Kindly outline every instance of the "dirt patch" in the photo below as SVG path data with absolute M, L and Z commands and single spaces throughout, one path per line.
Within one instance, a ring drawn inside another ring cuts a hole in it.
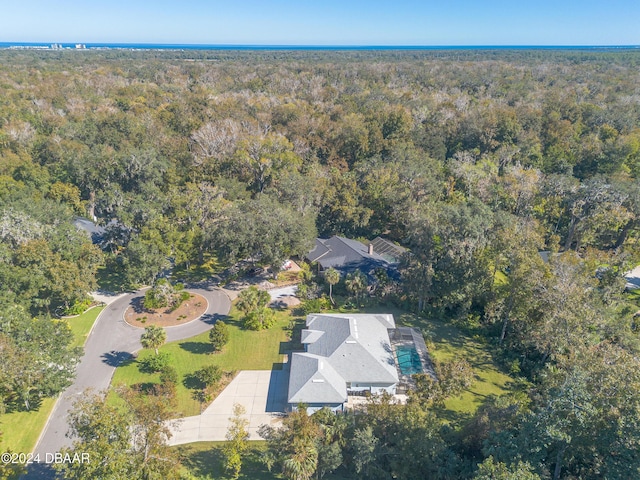
M 138 297 L 133 299 L 131 304 L 127 309 L 124 316 L 126 322 L 133 326 L 143 328 L 150 325 L 155 325 L 163 327 L 182 325 L 187 323 L 199 317 L 205 313 L 208 307 L 208 302 L 204 297 L 198 294 L 191 293 L 190 298 L 183 302 L 178 308 L 173 311 L 164 308 L 152 310 L 145 309 L 143 305 L 144 297 Z

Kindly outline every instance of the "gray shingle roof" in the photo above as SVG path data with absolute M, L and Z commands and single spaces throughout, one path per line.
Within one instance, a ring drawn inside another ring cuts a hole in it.
M 306 255 L 310 261 L 319 263 L 323 269 L 334 268 L 346 272 L 359 269 L 366 273 L 379 267 L 388 268 L 390 263 L 387 259 L 377 253 L 369 254 L 367 246 L 358 241 L 337 236 L 334 236 L 328 239 L 323 239 L 317 238 L 315 247 Z
M 335 391 L 346 391 L 346 382 L 357 383 L 391 385 L 398 382 L 398 376 L 387 330 L 395 327 L 393 316 L 388 314 L 381 315 L 359 314 L 312 314 L 307 317 L 307 330 L 303 330 L 302 341 L 306 346 L 306 354 L 294 353 L 291 359 L 289 393 L 289 403 L 331 403 L 318 398 L 335 398 Z M 313 365 L 307 358 L 322 359 L 322 363 L 316 363 L 317 368 L 324 366 L 323 381 L 311 382 Z M 336 379 L 333 372 L 340 378 L 341 390 L 336 389 Z M 306 355 L 303 361 L 301 355 Z
M 87 219 L 80 217 L 74 217 L 73 223 L 78 229 L 86 232 L 90 236 L 93 243 L 99 243 L 106 231 L 104 227 L 97 225 L 93 222 Z
M 342 403 L 347 400 L 346 382 L 335 370 L 326 359 L 309 353 L 293 353 L 292 358 L 292 369 L 295 364 L 295 375 L 290 375 L 288 398 L 288 403 L 325 403 L 329 404 Z

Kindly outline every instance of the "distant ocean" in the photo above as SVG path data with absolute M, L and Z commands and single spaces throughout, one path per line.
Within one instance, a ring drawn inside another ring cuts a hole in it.
M 58 43 L 0 42 L 0 49 L 36 49 L 40 50 L 95 49 L 157 50 L 366 50 L 497 50 L 589 50 L 607 50 L 640 49 L 640 45 L 602 46 L 534 46 L 523 46 L 519 45 L 509 46 L 426 46 L 384 45 L 380 46 L 370 45 L 355 46 L 347 45 L 234 45 L 208 44 L 156 44 L 122 43 Z

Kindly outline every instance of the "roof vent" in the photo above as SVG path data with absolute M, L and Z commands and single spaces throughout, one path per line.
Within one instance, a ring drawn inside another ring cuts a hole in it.
M 324 383 L 324 380 L 322 379 L 314 379 L 313 378 L 312 383 Z

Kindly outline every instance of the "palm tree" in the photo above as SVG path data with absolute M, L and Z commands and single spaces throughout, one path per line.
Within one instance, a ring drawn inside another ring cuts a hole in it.
M 329 285 L 329 293 L 331 304 L 336 305 L 332 297 L 332 287 L 340 281 L 340 273 L 334 268 L 331 267 L 325 271 L 325 279 Z
M 271 299 L 269 293 L 254 286 L 252 286 L 244 290 L 238 295 L 238 299 L 236 305 L 237 308 L 247 315 L 252 312 L 267 306 Z
M 355 271 L 347 275 L 345 282 L 348 291 L 354 295 L 356 302 L 358 302 L 361 294 L 367 289 L 368 283 L 366 276 L 359 270 L 355 270 Z
M 166 331 L 161 327 L 152 325 L 145 328 L 145 332 L 143 333 L 140 340 L 143 347 L 146 348 L 152 348 L 155 350 L 155 354 L 158 355 L 158 348 L 163 345 L 166 340 Z

